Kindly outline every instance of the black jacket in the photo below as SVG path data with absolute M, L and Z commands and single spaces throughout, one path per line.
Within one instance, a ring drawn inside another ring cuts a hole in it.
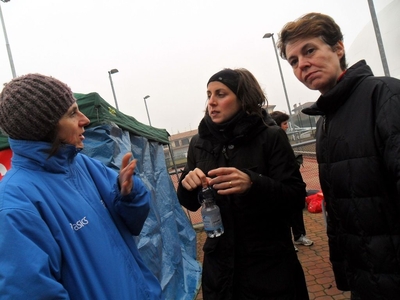
M 276 125 L 266 126 L 260 117 L 242 119 L 231 133 L 232 137 L 229 142 L 223 143 L 212 134 L 203 120 L 199 127 L 199 134 L 193 137 L 190 143 L 187 159 L 187 164 L 181 177 L 181 181 L 191 169 L 200 168 L 206 175 L 209 170 L 225 166 L 238 168 L 249 175 L 253 183 L 251 188 L 246 193 L 227 196 L 217 196 L 217 204 L 220 208 L 225 231 L 223 235 L 217 238 L 207 238 L 204 246 L 203 279 L 202 286 L 204 299 L 242 299 L 254 299 L 245 293 L 250 290 L 254 294 L 269 300 L 268 296 L 279 298 L 285 295 L 298 295 L 287 299 L 308 299 L 303 272 L 294 250 L 286 218 L 287 212 L 299 195 L 305 195 L 305 185 L 300 174 L 298 166 L 285 132 Z M 181 204 L 190 210 L 195 211 L 200 207 L 197 197 L 198 191 L 189 192 L 180 184 L 178 188 L 178 197 Z
M 341 81 L 329 92 L 321 96 L 311 108 L 303 109 L 304 114 L 322 115 L 317 124 L 317 154 L 321 185 L 327 205 L 330 256 L 338 288 L 344 290 L 358 291 L 362 299 L 397 299 L 400 294 L 400 80 L 387 77 L 374 77 L 371 70 L 363 60 L 347 70 Z

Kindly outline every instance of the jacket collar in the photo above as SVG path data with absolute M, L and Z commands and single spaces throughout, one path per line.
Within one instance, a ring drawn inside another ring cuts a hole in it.
M 354 91 L 362 80 L 369 76 L 373 76 L 372 70 L 370 68 L 366 63 L 365 60 L 361 60 L 348 69 L 340 81 L 329 91 L 325 94 L 320 96 L 318 100 L 311 106 L 302 110 L 302 112 L 308 115 L 325 115 L 332 112 L 336 111 L 339 107 L 343 105 Z
M 267 112 L 263 109 L 262 111 L 263 119 L 256 115 L 250 115 L 244 114 L 233 124 L 225 131 L 223 133 L 216 130 L 210 125 L 210 121 L 205 119 L 209 116 L 205 116 L 200 123 L 198 128 L 199 136 L 203 139 L 211 141 L 215 144 L 232 144 L 237 145 L 245 142 L 251 139 L 261 131 L 267 127 L 265 124 L 269 126 L 275 125 L 274 121 Z
M 12 167 L 21 167 L 31 169 L 40 169 L 54 173 L 67 173 L 68 167 L 73 161 L 79 151 L 75 146 L 69 145 L 64 145 L 58 150 L 56 154 L 48 158 L 48 151 L 51 147 L 51 144 L 47 142 L 36 141 L 16 140 L 9 138 L 10 147 L 13 153 L 12 162 Z

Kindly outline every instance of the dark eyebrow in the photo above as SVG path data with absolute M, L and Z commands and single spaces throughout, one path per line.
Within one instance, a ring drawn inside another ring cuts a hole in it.
M 227 92 L 228 88 L 218 88 L 220 89 L 216 89 L 215 92 L 215 93 L 226 92 Z M 211 91 L 209 90 L 207 90 L 207 93 L 211 93 Z
M 315 45 L 314 44 L 310 42 L 309 42 L 305 44 L 301 47 L 301 48 L 300 52 L 302 53 L 308 48 L 311 46 Z M 286 59 L 289 61 L 294 57 L 292 56 L 291 56 Z
M 75 106 L 71 108 L 66 112 L 69 114 L 77 111 L 79 109 L 77 108 L 79 107 Z

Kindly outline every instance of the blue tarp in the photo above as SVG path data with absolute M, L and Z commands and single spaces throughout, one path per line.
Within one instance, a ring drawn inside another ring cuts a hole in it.
M 177 198 L 175 190 L 166 166 L 164 153 L 162 144 L 150 141 L 143 137 L 133 135 L 128 131 L 121 129 L 114 124 L 105 124 L 88 128 L 85 132 L 85 147 L 83 152 L 89 156 L 97 159 L 117 170 L 125 153 L 132 152 L 137 161 L 136 173 L 143 181 L 151 192 L 152 200 L 151 210 L 140 235 L 136 241 L 144 261 L 160 281 L 166 299 L 170 300 L 187 299 L 195 299 L 200 287 L 201 269 L 200 263 L 196 259 L 196 234 L 190 222 L 181 207 Z
M 85 132 L 85 147 L 82 152 L 101 161 L 105 164 L 117 170 L 124 154 L 131 151 L 137 160 L 136 174 L 142 179 L 151 192 L 152 200 L 151 210 L 140 235 L 136 241 L 140 252 L 147 265 L 160 280 L 166 299 L 170 300 L 189 299 L 195 299 L 200 286 L 201 270 L 200 264 L 196 259 L 196 234 L 188 218 L 182 209 L 176 196 L 176 192 L 166 167 L 165 158 L 162 143 L 148 141 L 145 137 L 136 136 L 111 124 L 104 124 L 98 126 L 87 128 Z

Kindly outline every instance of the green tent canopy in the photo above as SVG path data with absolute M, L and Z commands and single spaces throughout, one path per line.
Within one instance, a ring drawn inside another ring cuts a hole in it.
M 98 93 L 92 92 L 94 93 L 85 94 L 73 93 L 76 99 L 80 110 L 82 112 L 90 119 L 91 123 L 89 127 L 110 122 L 117 124 L 121 128 L 135 135 L 144 137 L 151 141 L 155 141 L 164 144 L 169 144 L 169 133 L 164 129 L 160 129 L 143 124 L 139 122 L 134 118 L 123 113 L 117 110 L 106 102 Z
M 8 137 L 1 134 L 0 135 L 0 151 L 6 149 L 8 149 L 9 148 Z
M 121 128 L 135 135 L 144 137 L 151 141 L 155 141 L 165 145 L 169 143 L 169 134 L 166 130 L 153 127 L 140 123 L 136 119 L 117 110 L 109 104 L 96 92 L 87 94 L 73 93 L 76 99 L 80 110 L 90 119 L 90 123 L 89 128 L 95 126 L 106 123 L 114 123 Z M 9 148 L 8 138 L 5 136 L 0 134 L 0 150 Z

